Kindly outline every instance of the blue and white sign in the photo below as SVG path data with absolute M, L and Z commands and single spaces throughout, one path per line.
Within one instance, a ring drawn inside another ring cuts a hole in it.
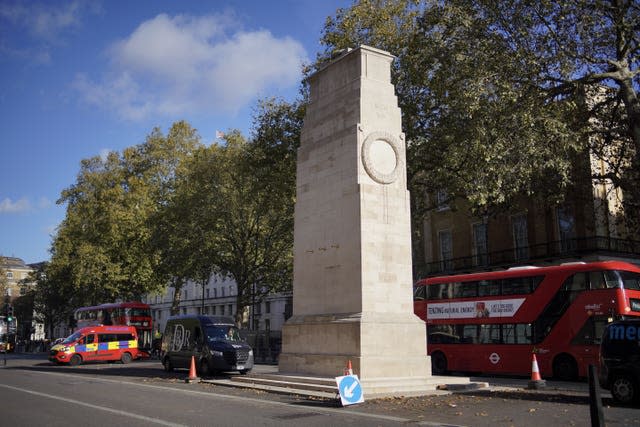
M 360 403 L 364 402 L 362 387 L 356 374 L 344 376 L 336 377 L 336 381 L 338 388 L 341 400 L 343 406 Z

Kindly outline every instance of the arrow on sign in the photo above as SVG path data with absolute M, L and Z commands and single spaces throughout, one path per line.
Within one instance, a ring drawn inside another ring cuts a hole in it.
M 345 398 L 349 399 L 353 397 L 355 388 L 360 384 L 356 381 L 355 381 L 351 384 L 346 386 L 344 390 L 344 392 Z

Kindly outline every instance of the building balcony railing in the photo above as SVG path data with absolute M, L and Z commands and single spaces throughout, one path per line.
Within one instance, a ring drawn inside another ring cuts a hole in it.
M 594 257 L 610 257 L 640 259 L 640 241 L 596 236 L 595 237 L 575 238 L 491 252 L 482 254 L 432 262 L 414 266 L 414 280 L 436 275 L 460 274 L 468 272 L 492 270 L 526 264 L 546 264 L 572 260 L 578 261 Z

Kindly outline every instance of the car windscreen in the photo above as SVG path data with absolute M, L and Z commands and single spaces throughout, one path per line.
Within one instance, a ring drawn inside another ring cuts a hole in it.
M 82 335 L 81 333 L 77 332 L 76 332 L 71 335 L 67 337 L 64 341 L 61 342 L 64 344 L 69 344 L 77 341 Z
M 212 326 L 206 326 L 204 329 L 205 336 L 207 337 L 207 341 L 211 342 L 216 341 L 242 341 L 240 336 L 239 331 L 235 326 L 223 325 L 214 325 Z

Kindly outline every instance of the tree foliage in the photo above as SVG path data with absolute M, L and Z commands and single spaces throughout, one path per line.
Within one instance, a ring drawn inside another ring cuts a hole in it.
M 56 277 L 63 276 L 68 283 L 75 306 L 108 302 L 119 298 L 125 300 L 139 298 L 142 294 L 159 289 L 165 284 L 165 270 L 159 268 L 159 256 L 151 244 L 151 227 L 149 220 L 170 194 L 177 164 L 199 144 L 199 139 L 194 129 L 184 122 L 176 122 L 166 137 L 156 128 L 142 144 L 125 149 L 121 155 L 112 151 L 106 158 L 94 157 L 82 161 L 76 183 L 63 191 L 59 203 L 67 203 L 67 212 L 52 245 L 52 261 L 49 267 Z
M 237 286 L 237 304 L 236 321 L 241 324 L 244 308 L 266 293 L 290 289 L 291 281 L 293 230 L 293 212 L 295 185 L 295 150 L 298 141 L 302 115 L 295 106 L 271 100 L 262 103 L 255 119 L 254 140 L 247 141 L 237 130 L 226 134 L 224 145 L 214 145 L 197 150 L 184 164 L 178 177 L 175 195 L 162 215 L 168 218 L 179 218 L 180 223 L 175 230 L 179 234 L 166 236 L 175 243 L 175 248 L 184 248 L 184 273 L 186 278 L 205 284 L 213 272 L 233 278 Z
M 637 2 L 620 0 L 602 1 L 584 0 L 571 2 L 512 0 L 498 2 L 487 0 L 412 1 L 404 0 L 361 0 L 328 19 L 322 40 L 327 47 L 319 62 L 336 50 L 366 44 L 387 50 L 398 56 L 393 71 L 393 79 L 403 113 L 403 127 L 410 142 L 408 149 L 409 182 L 418 216 L 431 206 L 423 204 L 422 193 L 443 189 L 453 198 L 466 199 L 475 214 L 488 214 L 509 208 L 522 195 L 556 202 L 575 178 L 572 161 L 576 154 L 589 149 L 612 164 L 603 174 L 595 173 L 593 178 L 606 178 L 625 191 L 629 201 L 638 200 L 639 143 L 638 64 L 639 7 Z

